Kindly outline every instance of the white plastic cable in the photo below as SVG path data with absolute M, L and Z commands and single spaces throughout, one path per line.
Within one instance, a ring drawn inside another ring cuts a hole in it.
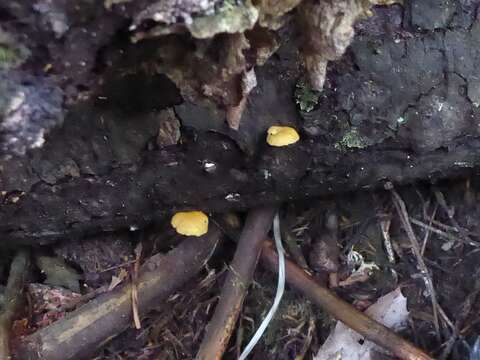
M 262 336 L 267 327 L 271 321 L 277 310 L 284 293 L 285 283 L 285 266 L 284 249 L 282 244 L 279 215 L 277 213 L 274 218 L 273 225 L 274 238 L 279 259 L 278 280 L 277 285 L 277 289 L 273 304 L 266 316 L 250 341 L 244 349 L 239 358 L 239 360 L 245 360 Z

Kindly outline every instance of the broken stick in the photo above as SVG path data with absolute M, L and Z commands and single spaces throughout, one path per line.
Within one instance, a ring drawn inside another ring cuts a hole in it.
M 286 277 L 288 284 L 298 290 L 311 301 L 322 308 L 334 317 L 369 340 L 390 351 L 396 356 L 403 360 L 434 360 L 430 356 L 396 334 L 388 328 L 372 319 L 332 293 L 332 292 L 319 284 L 306 272 L 291 261 L 286 260 Z M 278 256 L 274 248 L 274 243 L 270 240 L 264 241 L 261 259 L 267 268 L 275 272 L 278 270 Z
M 12 261 L 7 285 L 5 290 L 3 310 L 0 313 L 0 359 L 11 359 L 9 344 L 10 338 L 9 334 L 14 317 L 22 300 L 22 294 L 29 265 L 29 253 L 25 250 L 21 250 L 16 255 Z
M 17 352 L 17 359 L 22 360 L 76 360 L 88 358 L 93 353 L 106 341 L 124 330 L 132 324 L 131 284 L 126 284 L 112 291 L 101 295 L 69 314 L 64 318 L 50 325 L 23 339 Z M 158 254 L 153 256 L 142 266 L 137 280 L 138 302 L 139 315 L 142 315 L 172 294 L 177 289 L 196 274 L 207 262 L 215 249 L 220 237 L 220 232 L 217 227 L 212 225 L 208 233 L 200 238 L 188 238 L 175 248 L 166 254 Z
M 207 327 L 205 336 L 196 357 L 197 360 L 218 360 L 222 358 L 234 329 L 249 286 L 252 280 L 253 274 L 261 252 L 263 242 L 271 226 L 275 210 L 273 207 L 266 207 L 250 211 L 239 239 L 237 248 L 221 293 L 219 302 L 216 307 L 215 312 Z
M 441 342 L 442 338 L 441 337 L 438 312 L 439 306 L 433 281 L 421 252 L 420 246 L 417 238 L 412 228 L 409 215 L 405 203 L 401 197 L 396 191 L 391 184 L 387 184 L 387 189 L 391 190 L 392 200 L 397 211 L 402 224 L 402 226 L 411 244 L 411 248 L 417 260 L 419 270 L 424 279 L 427 290 L 428 290 L 432 305 L 433 318 L 433 322 L 438 341 Z

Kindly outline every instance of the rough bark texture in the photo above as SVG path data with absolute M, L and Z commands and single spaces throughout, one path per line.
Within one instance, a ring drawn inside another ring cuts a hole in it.
M 324 89 L 320 94 L 301 86 L 302 72 L 298 63 L 298 31 L 286 24 L 281 30 L 281 47 L 263 66 L 255 68 L 258 85 L 250 92 L 238 131 L 233 131 L 212 107 L 182 99 L 172 83 L 161 75 L 119 74 L 123 68 L 131 69 L 132 64 L 142 64 L 172 39 L 168 37 L 117 47 L 110 36 L 108 46 L 98 38 L 92 51 L 117 71 L 95 69 L 102 74 L 103 87 L 96 86 L 97 100 L 71 105 L 62 127 L 51 131 L 43 147 L 29 151 L 26 156 L 12 154 L 0 161 L 0 188 L 2 199 L 0 207 L 0 236 L 2 244 L 41 243 L 82 234 L 143 226 L 175 209 L 199 208 L 211 211 L 232 208 L 245 208 L 256 205 L 381 185 L 386 180 L 401 182 L 458 175 L 477 166 L 480 160 L 479 119 L 480 87 L 480 24 L 477 15 L 478 1 L 410 0 L 403 4 L 375 8 L 373 16 L 357 24 L 357 35 L 342 59 L 329 66 Z M 271 125 L 280 123 L 292 125 L 301 130 L 302 141 L 288 148 L 268 148 L 264 141 L 265 131 Z M 166 120 L 159 110 L 173 106 L 181 125 L 181 143 L 171 146 L 160 146 L 157 137 Z M 64 73 L 77 74 L 83 85 L 95 78 L 92 66 Z M 120 15 L 109 14 L 117 26 L 122 23 Z M 69 87 L 56 78 L 59 87 L 68 94 Z M 259 32 L 254 37 L 259 43 Z M 304 106 L 310 100 L 313 106 Z

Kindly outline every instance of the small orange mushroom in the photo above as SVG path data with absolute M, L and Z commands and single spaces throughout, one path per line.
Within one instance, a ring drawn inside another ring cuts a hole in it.
M 171 224 L 174 229 L 180 234 L 188 236 L 202 236 L 208 232 L 208 225 L 209 221 L 208 216 L 204 213 L 200 211 L 187 211 L 185 212 L 179 212 L 174 215 L 171 220 Z
M 294 128 L 286 126 L 271 126 L 267 132 L 267 143 L 272 146 L 279 147 L 290 145 L 299 141 L 300 137 L 298 133 Z

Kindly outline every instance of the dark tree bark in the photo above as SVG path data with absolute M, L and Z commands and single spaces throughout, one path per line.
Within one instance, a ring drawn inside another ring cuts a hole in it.
M 256 68 L 258 85 L 249 95 L 238 132 L 231 130 L 217 113 L 188 100 L 182 101 L 174 85 L 163 76 L 118 76 L 118 71 L 102 71 L 104 86 L 95 90 L 100 99 L 71 106 L 62 126 L 50 132 L 43 147 L 0 160 L 0 188 L 2 199 L 0 207 L 0 244 L 41 243 L 97 232 L 144 226 L 178 209 L 197 208 L 212 211 L 247 208 L 264 204 L 380 186 L 387 180 L 399 183 L 461 175 L 474 169 L 480 162 L 479 120 L 480 85 L 480 23 L 477 17 L 477 1 L 431 1 L 409 0 L 405 4 L 374 8 L 374 16 L 357 24 L 357 34 L 353 43 L 342 59 L 330 65 L 324 90 L 313 94 L 314 100 L 309 112 L 298 109 L 312 94 L 298 82 L 302 75 L 297 58 L 298 42 L 295 31 L 286 25 L 281 48 L 263 66 Z M 166 39 L 124 46 L 121 60 L 115 57 L 115 44 L 109 42 L 102 55 L 114 70 L 147 59 Z M 267 127 L 280 123 L 298 127 L 302 141 L 287 148 L 271 148 L 264 143 Z M 159 110 L 173 107 L 181 125 L 181 143 L 165 146 L 156 142 L 160 127 L 167 121 Z M 78 80 L 95 75 L 91 68 L 86 72 Z M 215 163 L 207 169 L 206 163 Z

